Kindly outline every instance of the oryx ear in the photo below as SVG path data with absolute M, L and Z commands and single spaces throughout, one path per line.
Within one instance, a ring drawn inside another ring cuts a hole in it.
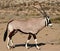
M 51 17 L 47 16 L 48 19 Z

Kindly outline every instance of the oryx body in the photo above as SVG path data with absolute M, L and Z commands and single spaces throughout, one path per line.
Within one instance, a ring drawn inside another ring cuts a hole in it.
M 29 34 L 28 39 L 26 43 L 26 48 L 28 48 L 27 45 L 28 42 L 29 44 L 29 41 L 31 38 L 32 35 L 34 39 L 36 44 L 36 46 L 39 50 L 38 44 L 37 46 L 37 41 L 36 34 L 46 26 L 48 26 L 50 24 L 51 26 L 51 22 L 48 17 L 44 18 L 31 18 L 26 20 L 22 20 L 16 21 L 18 20 L 13 20 L 8 23 L 7 26 L 4 36 L 4 42 L 6 40 L 7 34 L 9 30 L 8 40 L 7 43 L 7 47 L 10 48 L 10 46 L 13 46 L 12 38 L 13 34 L 14 36 L 16 32 L 17 34 L 17 31 L 19 31 L 27 35 L 28 34 Z M 10 44 L 10 45 L 9 46 L 9 44 Z
M 45 25 L 45 22 L 46 20 L 42 18 L 31 18 L 27 20 L 21 20 L 19 21 L 15 20 L 10 23 L 8 27 L 10 32 L 11 31 L 13 31 L 15 29 L 20 29 L 22 32 L 35 34 L 39 31 L 38 30 L 42 29 Z M 10 30 L 10 29 L 11 29 L 12 30 Z

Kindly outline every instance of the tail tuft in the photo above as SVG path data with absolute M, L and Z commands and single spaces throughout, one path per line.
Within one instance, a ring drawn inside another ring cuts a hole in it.
M 6 41 L 7 34 L 8 32 L 8 28 L 7 28 L 4 34 L 3 40 Z
M 8 27 L 9 23 L 10 23 L 15 20 L 12 20 L 8 22 L 6 30 L 4 34 L 3 40 L 6 41 L 7 36 L 8 32 Z

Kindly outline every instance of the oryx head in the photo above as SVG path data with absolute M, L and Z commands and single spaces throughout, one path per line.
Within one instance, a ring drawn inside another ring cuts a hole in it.
M 40 11 L 40 12 L 43 16 L 45 19 L 46 17 L 45 21 L 45 25 L 48 26 L 52 27 L 52 25 L 51 21 L 49 17 L 43 8 L 40 2 L 39 4 L 41 8 L 39 9 L 33 6 L 33 7 L 39 11 Z
M 48 26 L 52 27 L 52 24 L 50 19 L 49 16 L 46 16 L 45 19 L 45 25 Z

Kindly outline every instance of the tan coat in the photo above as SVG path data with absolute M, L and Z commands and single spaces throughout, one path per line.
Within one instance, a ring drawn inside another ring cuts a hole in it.
M 12 21 L 9 25 L 11 25 L 13 31 L 13 29 L 19 29 L 24 32 L 29 33 L 33 33 L 34 34 L 38 32 L 40 30 L 45 26 L 45 23 L 46 19 L 44 18 L 32 18 L 25 20 L 21 20 L 17 21 L 17 20 Z

